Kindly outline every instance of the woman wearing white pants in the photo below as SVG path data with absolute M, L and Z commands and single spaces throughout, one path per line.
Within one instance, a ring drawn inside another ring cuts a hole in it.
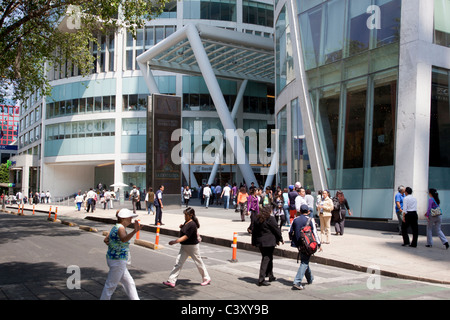
M 170 241 L 168 245 L 173 245 L 177 243 L 181 243 L 181 247 L 174 267 L 171 272 L 167 281 L 162 284 L 174 288 L 181 270 L 187 258 L 191 256 L 197 267 L 202 278 L 202 286 L 208 285 L 211 281 L 211 279 L 202 260 L 200 255 L 198 235 L 199 222 L 195 215 L 195 210 L 190 207 L 184 210 L 185 219 L 185 223 L 180 226 L 180 238 Z
M 136 288 L 135 283 L 128 270 L 126 265 L 130 264 L 129 242 L 134 235 L 139 231 L 140 227 L 139 222 L 136 220 L 134 224 L 135 229 L 129 234 L 126 233 L 126 227 L 131 224 L 132 218 L 138 216 L 127 209 L 121 209 L 117 214 L 118 222 L 111 230 L 108 236 L 103 240 L 108 246 L 107 257 L 107 263 L 110 268 L 100 300 L 110 300 L 118 284 L 121 284 L 130 300 L 139 300 Z

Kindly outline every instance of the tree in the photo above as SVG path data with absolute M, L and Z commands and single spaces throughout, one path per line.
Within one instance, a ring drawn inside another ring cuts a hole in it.
M 0 165 L 0 183 L 9 183 L 9 170 L 6 163 L 4 163 Z
M 161 13 L 167 0 L 16 0 L 2 0 L 0 6 L 0 104 L 4 98 L 9 97 L 15 100 L 24 100 L 29 93 L 41 89 L 42 95 L 48 95 L 51 89 L 44 67 L 45 62 L 51 67 L 67 60 L 77 66 L 83 76 L 87 76 L 90 72 L 93 60 L 89 50 L 89 44 L 96 41 L 96 35 L 101 32 L 105 33 L 119 27 L 127 27 L 134 34 L 136 29 L 144 24 L 146 20 L 152 19 Z

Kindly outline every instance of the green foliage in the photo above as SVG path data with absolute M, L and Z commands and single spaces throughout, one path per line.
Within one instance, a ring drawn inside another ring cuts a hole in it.
M 6 163 L 4 163 L 0 165 L 0 183 L 9 183 L 9 170 Z
M 82 76 L 87 76 L 91 69 L 93 58 L 89 51 L 89 42 L 96 42 L 96 34 L 121 27 L 127 27 L 134 34 L 136 29 L 143 26 L 146 20 L 150 20 L 160 14 L 168 0 L 41 0 L 9 0 L 0 2 L 0 100 L 9 97 L 15 100 L 23 100 L 30 93 L 40 88 L 43 95 L 50 94 L 50 88 L 44 68 L 45 61 L 49 67 L 61 63 L 67 59 L 80 68 Z

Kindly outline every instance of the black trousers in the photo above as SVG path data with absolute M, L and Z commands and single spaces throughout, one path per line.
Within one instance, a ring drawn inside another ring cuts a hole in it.
M 262 256 L 259 275 L 259 279 L 258 279 L 260 283 L 264 281 L 266 276 L 267 277 L 273 277 L 273 254 L 275 247 L 259 247 Z
M 418 235 L 418 216 L 416 211 L 412 211 L 405 214 L 405 220 L 402 224 L 402 231 L 403 241 L 404 245 L 409 245 L 409 244 L 413 247 L 417 247 Z M 410 241 L 408 233 L 408 228 L 411 227 L 413 236 L 412 242 L 410 244 Z
M 157 225 L 158 221 L 161 225 L 162 223 L 162 211 L 161 206 L 155 206 L 156 210 L 155 219 L 155 225 Z

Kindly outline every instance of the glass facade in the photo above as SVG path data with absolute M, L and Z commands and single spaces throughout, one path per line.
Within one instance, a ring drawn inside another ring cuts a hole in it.
M 183 12 L 184 19 L 202 19 L 213 20 L 232 21 L 236 22 L 236 1 L 234 0 L 183 0 Z
M 103 120 L 94 120 L 71 122 L 60 123 L 46 126 L 45 131 L 45 145 L 44 156 L 47 157 L 68 155 L 97 154 L 114 153 L 115 119 L 105 119 Z
M 394 170 L 395 130 L 396 126 L 401 0 L 296 0 L 296 6 L 304 68 L 306 72 L 310 99 L 318 141 L 316 148 L 320 149 L 327 185 L 330 190 L 344 190 L 354 210 L 355 216 L 377 218 L 391 218 L 391 203 L 387 200 L 385 206 L 376 212 L 369 207 L 374 196 L 391 197 L 394 187 Z M 291 102 L 290 125 L 292 129 L 291 152 L 292 164 L 290 181 L 301 181 L 303 185 L 313 189 L 312 175 L 298 101 L 294 98 Z M 285 17 L 286 9 L 282 8 L 276 23 L 276 72 L 277 96 L 290 81 L 287 61 L 292 57 L 288 52 L 289 40 L 284 39 L 290 32 L 289 23 Z M 282 125 L 283 107 L 278 115 Z M 377 7 L 381 12 L 381 20 L 377 14 Z
M 258 2 L 254 1 L 243 1 L 243 23 L 255 24 L 269 27 L 273 27 L 273 6 L 271 5 Z
M 450 47 L 450 0 L 434 0 L 434 43 L 438 44 L 443 46 Z
M 448 138 L 450 135 L 450 104 L 449 93 L 450 71 L 442 68 L 433 68 L 432 77 L 431 115 L 430 132 L 430 146 L 429 169 L 429 184 L 430 188 L 434 188 L 440 190 L 450 190 L 449 182 L 450 177 L 450 141 Z
M 286 8 L 284 7 L 281 12 L 277 20 L 275 31 L 275 37 L 276 41 L 275 44 L 276 66 L 276 95 L 278 95 L 295 77 L 294 73 L 293 56 L 290 27 L 289 21 L 288 17 L 286 13 Z

